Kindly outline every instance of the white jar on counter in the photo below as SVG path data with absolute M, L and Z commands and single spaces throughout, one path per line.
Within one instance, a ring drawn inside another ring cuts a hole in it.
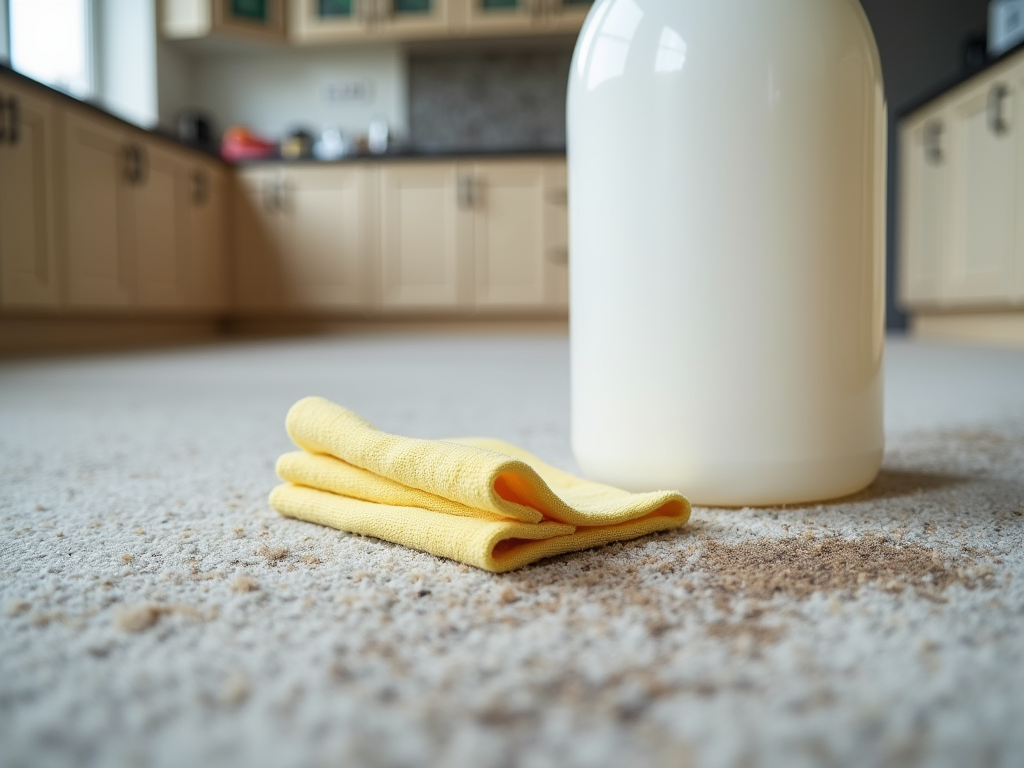
M 879 57 L 869 25 L 858 0 L 596 0 L 577 42 L 569 81 L 568 136 L 571 284 L 572 429 L 574 453 L 587 476 L 631 490 L 679 489 L 698 505 L 746 506 L 809 502 L 848 495 L 869 485 L 879 470 L 883 447 L 882 401 L 886 116 Z

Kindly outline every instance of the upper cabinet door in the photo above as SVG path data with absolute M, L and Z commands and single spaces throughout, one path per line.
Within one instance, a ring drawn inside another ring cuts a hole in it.
M 945 267 L 950 240 L 950 115 L 947 109 L 940 107 L 910 121 L 901 128 L 900 225 L 900 267 L 898 285 L 901 304 L 909 309 L 938 304 L 943 296 Z
M 949 304 L 974 305 L 1008 301 L 1012 296 L 1013 267 L 1015 247 L 1015 202 L 1019 127 L 1015 110 L 1019 95 L 1017 83 L 1004 72 L 995 74 L 956 100 L 951 106 L 952 120 L 951 150 L 952 234 L 947 263 L 944 297 Z
M 54 173 L 53 150 L 55 109 L 48 100 L 6 78 L 0 77 L 0 115 L 7 118 L 0 121 L 0 308 L 30 308 L 57 307 L 59 300 L 56 249 L 54 241 Z
M 296 42 L 309 43 L 341 41 L 355 39 L 401 39 L 422 38 L 448 34 L 450 25 L 450 0 L 291 0 L 291 37 Z
M 545 26 L 554 31 L 563 31 L 569 33 L 578 33 L 593 4 L 593 0 L 548 0 L 545 10 Z
M 364 38 L 370 33 L 369 14 L 371 6 L 369 0 L 291 0 L 289 5 L 290 15 L 290 36 L 295 42 L 306 43 L 329 42 L 350 39 Z
M 544 17 L 542 0 L 460 0 L 462 6 L 459 20 L 460 26 L 468 34 L 493 34 L 541 32 Z
M 213 27 L 215 32 L 220 32 L 273 42 L 285 40 L 285 15 L 284 0 L 213 0 Z

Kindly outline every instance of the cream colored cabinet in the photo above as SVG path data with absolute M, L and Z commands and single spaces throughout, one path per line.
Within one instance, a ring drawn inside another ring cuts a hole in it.
M 1021 94 L 1012 72 L 1004 72 L 991 77 L 952 102 L 949 108 L 951 118 L 950 145 L 950 247 L 947 255 L 943 297 L 946 303 L 960 305 L 1005 304 L 1014 297 L 1013 283 L 1016 229 L 1016 193 L 1019 157 L 1022 149 L 1017 112 Z
M 0 75 L 0 309 L 56 308 L 61 300 L 55 238 L 55 161 L 53 152 L 56 111 L 50 101 L 7 77 Z
M 261 166 L 241 172 L 241 189 L 235 205 L 237 292 L 238 308 L 250 311 L 302 309 L 307 310 L 367 309 L 376 303 L 370 272 L 370 256 L 374 249 L 375 175 L 362 164 L 299 167 Z
M 381 297 L 383 309 L 452 309 L 472 306 L 472 266 L 470 256 L 473 245 L 473 204 L 470 177 L 462 173 L 457 165 L 451 162 L 412 162 L 408 163 L 389 163 L 380 168 L 380 258 L 382 289 Z
M 968 340 L 1024 340 L 1024 185 L 1024 53 L 1000 63 L 905 119 L 901 127 L 900 272 L 900 298 L 917 334 Z
M 64 147 L 66 190 L 66 214 L 64 239 L 68 272 L 68 306 L 72 308 L 96 308 L 127 307 L 134 302 L 134 271 L 130 256 L 128 214 L 130 207 L 127 176 L 131 172 L 134 183 L 139 167 L 137 157 L 129 157 L 130 150 L 123 131 L 105 121 L 75 110 L 65 115 Z
M 902 210 L 899 285 L 901 301 L 907 308 L 935 305 L 941 301 L 944 289 L 943 278 L 950 245 L 948 226 L 950 211 L 950 161 L 949 150 L 950 114 L 947 107 L 941 105 L 910 122 L 903 127 L 901 143 Z
M 453 14 L 456 29 L 468 35 L 484 34 L 533 34 L 559 32 L 578 33 L 592 4 L 592 0 L 458 0 L 458 10 Z
M 418 39 L 443 36 L 449 33 L 452 0 L 290 0 L 290 38 L 297 43 L 321 43 L 351 40 L 390 39 Z
M 189 39 L 217 36 L 233 37 L 272 43 L 280 43 L 286 41 L 286 13 L 285 0 L 161 0 L 160 17 L 161 33 L 167 39 Z
M 509 160 L 475 164 L 471 170 L 474 241 L 475 306 L 479 308 L 535 308 L 563 306 L 567 303 L 567 258 L 566 184 L 563 163 L 525 162 Z

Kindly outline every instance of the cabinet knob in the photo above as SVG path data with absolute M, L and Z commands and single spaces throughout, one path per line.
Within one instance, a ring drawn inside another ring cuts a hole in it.
M 477 201 L 477 180 L 471 175 L 459 176 L 457 183 L 457 200 L 460 208 L 475 208 Z
M 989 128 L 996 136 L 1001 136 L 1005 134 L 1009 131 L 1009 125 L 1005 117 L 1003 105 L 1009 94 L 1009 90 L 1005 84 L 997 83 L 990 89 L 987 108 Z
M 943 161 L 944 157 L 941 140 L 944 131 L 944 127 L 941 121 L 935 120 L 927 125 L 924 131 L 924 147 L 926 159 L 933 165 L 940 165 Z
M 18 144 L 20 137 L 20 112 L 18 99 L 12 95 L 7 101 L 7 113 L 8 117 L 7 132 L 7 137 L 9 142 L 12 146 Z
M 192 198 L 194 206 L 199 207 L 205 206 L 209 199 L 209 179 L 206 173 L 201 170 L 194 170 L 192 175 L 193 187 L 193 193 Z
M 550 263 L 558 265 L 567 265 L 569 260 L 569 252 L 568 247 L 564 246 L 560 247 L 552 247 L 547 250 L 547 258 Z

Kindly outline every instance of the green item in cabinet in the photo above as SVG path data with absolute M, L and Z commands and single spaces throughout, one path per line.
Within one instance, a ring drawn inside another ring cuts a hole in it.
M 231 0 L 231 15 L 237 18 L 252 20 L 263 22 L 268 21 L 267 7 L 266 0 Z
M 318 0 L 318 14 L 319 18 L 350 17 L 353 15 L 353 4 L 352 0 Z
M 481 7 L 485 10 L 517 9 L 520 5 L 520 0 L 482 0 Z
M 562 0 L 562 6 L 585 7 L 593 5 L 593 0 Z
M 394 0 L 394 11 L 397 14 L 412 13 L 430 13 L 433 0 Z

